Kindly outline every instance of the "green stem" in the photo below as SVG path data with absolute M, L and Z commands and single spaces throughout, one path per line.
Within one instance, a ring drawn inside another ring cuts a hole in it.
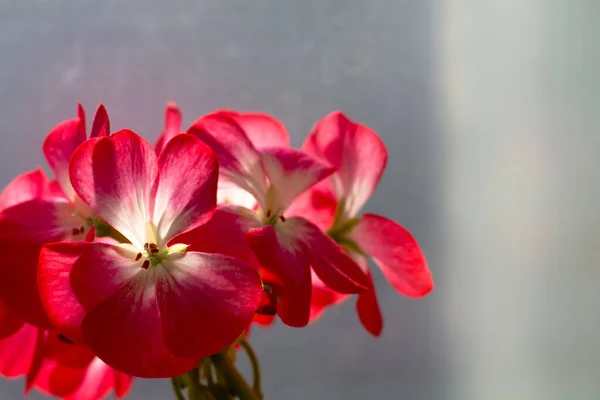
M 200 394 L 199 379 L 199 372 L 198 368 L 194 368 L 194 369 L 188 372 L 187 374 L 188 386 L 187 384 L 188 392 L 188 396 L 189 400 L 201 400 Z
M 185 398 L 181 390 L 180 383 L 177 377 L 172 377 L 171 380 L 172 388 L 174 392 L 177 399 L 178 400 L 185 400 Z
M 226 351 L 211 356 L 214 366 L 223 373 L 228 387 L 230 388 L 239 396 L 240 400 L 261 400 L 253 391 L 245 380 L 237 370 L 228 356 L 227 357 Z
M 206 357 L 203 361 L 203 367 L 204 375 L 207 381 L 208 386 L 209 388 L 213 387 L 215 383 L 214 381 L 212 368 L 212 364 L 210 358 Z
M 259 362 L 256 354 L 251 346 L 245 339 L 241 339 L 239 342 L 242 347 L 245 351 L 251 363 L 253 371 L 253 388 L 255 392 L 261 400 L 263 398 L 261 384 L 261 375 Z

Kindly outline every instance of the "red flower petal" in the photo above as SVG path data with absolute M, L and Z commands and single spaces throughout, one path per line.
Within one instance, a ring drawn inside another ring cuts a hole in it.
M 308 325 L 310 310 L 311 288 L 311 278 L 309 262 L 304 253 L 304 249 L 291 238 L 287 237 L 281 237 L 275 230 L 273 226 L 265 226 L 260 228 L 252 229 L 246 235 L 246 239 L 262 266 L 270 275 L 263 274 L 263 281 L 273 286 L 274 292 L 279 298 L 278 314 L 285 324 L 296 327 L 302 327 Z
M 359 294 L 356 306 L 357 313 L 364 328 L 370 333 L 375 336 L 380 336 L 383 326 L 383 320 L 380 308 L 378 302 L 372 277 L 370 272 L 367 272 L 370 282 L 370 284 L 367 291 Z M 363 264 L 367 262 L 361 257 Z
M 39 253 L 41 246 L 24 242 L 17 242 L 5 241 L 3 237 L 0 241 L 11 250 L 3 256 L 3 262 L 0 266 L 0 273 L 3 277 L 0 280 L 0 298 L 2 302 L 14 312 L 18 314 L 20 318 L 27 322 L 46 328 L 51 328 L 52 324 L 48 318 L 42 306 L 36 282 L 36 272 Z
M 160 154 L 162 150 L 165 146 L 172 138 L 181 133 L 182 117 L 181 112 L 177 104 L 173 102 L 169 102 L 167 105 L 165 117 L 165 128 L 163 133 L 159 137 L 155 146 L 157 154 Z
M 14 334 L 18 330 L 20 329 L 24 322 L 22 318 L 14 311 L 9 308 L 0 301 L 0 339 L 8 337 Z
M 154 223 L 157 228 L 159 239 L 170 239 L 176 235 L 192 229 L 203 224 L 211 218 L 216 206 L 216 195 L 218 175 L 218 162 L 210 148 L 193 135 L 181 134 L 170 140 L 160 155 L 158 162 L 159 166 L 159 182 L 155 193 L 154 218 Z M 164 243 L 158 243 L 160 248 Z
M 298 195 L 306 190 L 313 185 L 335 172 L 334 168 L 321 162 L 317 159 L 305 153 L 298 150 L 287 148 L 270 148 L 262 150 L 262 156 L 263 164 L 268 175 L 271 184 L 277 188 L 279 199 L 279 206 L 286 209 Z
M 94 118 L 90 135 L 91 138 L 100 137 L 105 137 L 110 135 L 110 124 L 108 115 L 104 106 L 101 102 L 97 108 Z
M 407 230 L 395 222 L 380 216 L 372 214 L 364 214 L 360 219 L 359 224 L 351 231 L 350 235 L 366 253 L 370 255 L 393 286 L 404 295 L 411 297 L 422 297 L 432 291 L 434 286 L 433 280 L 425 258 L 417 242 Z
M 72 155 L 77 147 L 86 140 L 85 123 L 85 116 L 80 105 L 78 107 L 79 113 L 79 117 L 64 121 L 57 125 L 47 136 L 43 144 L 43 150 L 48 163 L 55 173 L 57 179 L 63 191 L 68 198 L 73 199 L 75 194 L 71 185 L 69 178 L 69 162 Z
M 341 303 L 350 297 L 348 294 L 342 294 L 334 291 L 322 282 L 318 276 L 313 271 L 312 276 L 312 288 L 311 309 L 310 322 L 312 323 L 322 316 L 326 309 L 330 307 Z
M 334 194 L 330 191 L 322 190 L 322 187 L 312 187 L 311 189 L 299 195 L 288 208 L 285 214 L 289 216 L 296 216 L 301 217 L 313 223 L 323 231 L 327 231 L 332 226 L 338 202 Z
M 113 374 L 114 386 L 115 394 L 117 398 L 122 398 L 128 393 L 131 388 L 133 380 L 133 377 L 131 376 L 115 370 L 113 370 Z
M 0 340 L 0 375 L 7 377 L 16 377 L 26 374 L 30 368 L 37 339 L 38 329 L 30 324 L 23 324 L 20 329 L 11 336 Z
M 258 149 L 269 147 L 290 147 L 290 140 L 286 128 L 280 121 L 267 114 L 250 112 L 240 113 L 233 111 L 222 110 L 221 112 L 226 113 L 238 123 L 244 131 L 254 146 Z
M 228 255 L 241 259 L 258 271 L 258 262 L 252 251 L 244 239 L 245 233 L 254 228 L 261 226 L 263 225 L 258 219 L 256 213 L 242 207 L 226 205 L 222 205 L 217 208 L 213 217 L 206 223 L 173 239 L 172 243 L 184 243 L 190 245 L 189 251 L 194 251 L 206 253 L 214 253 Z
M 3 262 L 0 266 L 0 272 L 4 278 L 0 280 L 0 298 L 4 304 L 20 315 L 23 320 L 41 327 L 51 328 L 52 325 L 42 307 L 37 288 L 36 275 L 39 252 L 43 243 L 62 240 L 71 234 L 72 205 L 63 198 L 50 198 L 34 197 L 29 200 L 15 204 L 0 213 L 0 243 L 9 251 L 5 253 Z M 41 193 L 47 189 L 40 174 L 34 174 L 34 181 L 24 178 L 17 178 L 22 182 L 9 185 L 6 204 L 25 199 Z
M 5 188 L 0 195 L 0 211 L 23 202 L 48 195 L 50 191 L 50 182 L 42 170 L 38 167 L 37 169 L 22 174 L 14 178 Z
M 355 216 L 373 193 L 380 179 L 387 162 L 387 149 L 375 131 L 364 125 L 356 123 L 348 118 L 341 112 L 337 111 L 328 115 L 317 123 L 304 145 L 303 150 L 315 155 L 322 157 L 337 168 L 337 174 L 335 179 L 339 179 L 340 196 L 345 199 L 346 218 L 350 218 Z
M 102 139 L 90 139 L 77 149 L 72 158 L 70 166 L 71 181 L 77 193 L 94 211 L 139 248 L 144 244 L 147 224 L 150 219 L 151 190 L 157 176 L 157 162 L 155 152 L 147 142 L 132 131 L 122 130 L 113 135 Z
M 200 118 L 189 128 L 188 133 L 195 135 L 211 147 L 218 158 L 221 177 L 231 182 L 252 194 L 263 207 L 265 203 L 265 195 L 267 188 L 265 173 L 260 154 L 252 144 L 242 128 L 228 112 L 216 112 Z
M 182 374 L 192 369 L 198 364 L 200 357 L 188 358 L 178 358 L 167 348 L 159 308 L 156 283 L 158 279 L 167 279 L 166 275 L 158 278 L 157 274 L 165 274 L 164 270 L 153 267 L 139 273 L 112 296 L 98 306 L 85 317 L 82 324 L 82 330 L 86 341 L 97 355 L 107 363 L 117 369 L 131 375 L 149 378 L 170 377 Z M 180 329 L 185 330 L 188 325 L 182 325 Z M 81 288 L 90 287 L 86 285 Z
M 59 331 L 63 333 L 72 340 L 81 343 L 83 342 L 80 332 L 81 323 L 87 312 L 91 311 L 99 304 L 109 298 L 133 276 L 141 270 L 138 263 L 123 256 L 119 247 L 102 243 L 76 242 L 63 242 L 46 245 L 41 251 L 38 272 L 38 283 L 40 296 L 48 315 Z
M 177 357 L 188 357 L 192 355 L 199 358 L 216 353 L 232 343 L 250 323 L 261 300 L 261 282 L 257 273 L 238 259 L 217 254 L 207 254 L 188 251 L 182 258 L 162 261 L 168 276 L 158 280 L 156 289 L 163 329 L 167 346 Z
M 287 219 L 285 223 L 279 225 L 281 230 L 285 230 L 289 236 L 293 235 L 298 242 L 302 243 L 304 251 L 310 260 L 311 265 L 316 274 L 327 286 L 336 291 L 342 293 L 359 293 L 365 290 L 368 286 L 369 282 L 367 277 L 356 262 L 349 256 L 330 238 L 326 235 L 315 225 L 301 218 L 294 217 Z

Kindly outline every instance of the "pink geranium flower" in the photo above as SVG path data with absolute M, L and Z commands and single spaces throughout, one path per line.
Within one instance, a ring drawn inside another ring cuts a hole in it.
M 303 215 L 328 232 L 363 268 L 369 277 L 369 290 L 359 295 L 357 303 L 357 312 L 365 328 L 374 335 L 379 335 L 382 329 L 382 318 L 365 255 L 369 255 L 395 289 L 407 297 L 423 297 L 433 289 L 433 281 L 424 256 L 414 237 L 398 223 L 381 216 L 367 213 L 359 216 L 360 210 L 374 191 L 383 173 L 387 160 L 387 149 L 377 134 L 366 126 L 353 122 L 340 112 L 333 112 L 318 122 L 303 145 L 303 150 L 335 166 L 337 172 L 318 185 L 296 202 L 291 212 L 297 215 Z M 315 280 L 312 310 L 313 318 L 318 316 L 327 306 L 344 300 L 347 296 L 332 291 L 321 282 Z
M 279 299 L 278 314 L 284 323 L 298 327 L 305 326 L 309 320 L 311 296 L 311 267 L 324 283 L 339 292 L 356 293 L 365 290 L 368 280 L 360 267 L 314 224 L 301 217 L 289 217 L 287 209 L 296 197 L 335 171 L 332 167 L 303 152 L 288 147 L 289 139 L 281 123 L 266 115 L 254 113 L 239 113 L 228 111 L 219 111 L 198 119 L 188 131 L 201 139 L 211 147 L 219 159 L 221 179 L 220 190 L 223 195 L 233 184 L 237 189 L 237 193 L 247 193 L 246 198 L 236 200 L 253 209 L 238 207 L 225 207 L 229 212 L 236 213 L 246 231 L 245 239 L 260 262 L 263 281 L 269 284 Z
M 188 251 L 188 245 L 178 241 L 177 236 L 207 222 L 215 211 L 218 170 L 217 160 L 210 148 L 191 135 L 177 135 L 164 146 L 159 158 L 148 143 L 133 132 L 124 130 L 106 138 L 92 139 L 80 146 L 73 155 L 70 164 L 70 178 L 76 193 L 98 215 L 130 242 L 121 244 L 64 242 L 46 245 L 41 251 L 38 278 L 41 298 L 51 320 L 61 332 L 75 342 L 87 344 L 96 355 L 109 365 L 127 374 L 144 377 L 169 377 L 183 374 L 196 366 L 201 358 L 219 351 L 234 341 L 251 320 L 260 300 L 261 282 L 257 272 L 238 259 L 222 255 Z M 210 241 L 212 236 L 208 235 L 203 240 Z

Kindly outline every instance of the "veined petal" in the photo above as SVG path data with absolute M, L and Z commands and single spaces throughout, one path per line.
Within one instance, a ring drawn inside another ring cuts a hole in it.
M 86 315 L 98 305 L 112 296 L 138 273 L 142 270 L 139 262 L 135 262 L 129 257 L 125 257 L 121 247 L 102 243 L 76 242 L 61 242 L 45 245 L 40 254 L 38 273 L 38 284 L 40 296 L 47 314 L 58 330 L 62 332 L 73 341 L 82 342 L 80 331 L 82 321 Z
M 180 110 L 176 103 L 170 101 L 167 105 L 165 116 L 165 128 L 163 132 L 159 137 L 155 146 L 157 154 L 160 154 L 162 150 L 165 146 L 172 138 L 181 133 L 182 119 L 182 115 Z
M 252 249 L 266 273 L 263 274 L 263 281 L 273 287 L 273 291 L 279 297 L 278 315 L 285 324 L 295 327 L 302 327 L 308 324 L 310 312 L 311 290 L 311 276 L 309 262 L 305 255 L 304 250 L 295 240 L 293 236 L 279 235 L 271 225 L 250 230 L 246 235 L 246 240 Z
M 332 289 L 341 293 L 359 293 L 364 291 L 368 286 L 369 281 L 365 274 L 352 258 L 348 255 L 330 238 L 326 235 L 315 225 L 310 222 L 298 217 L 286 218 L 286 222 L 280 225 L 289 235 L 294 235 L 302 245 L 306 254 L 309 258 L 312 267 L 315 272 L 324 283 Z
M 90 135 L 91 138 L 98 137 L 105 137 L 110 135 L 110 124 L 108 115 L 104 106 L 101 102 L 97 108 L 94 118 Z
M 417 242 L 407 230 L 395 222 L 380 216 L 372 214 L 364 214 L 355 228 L 350 232 L 351 236 L 365 252 L 371 256 L 376 264 L 380 267 L 383 273 L 393 286 L 401 293 L 409 297 L 422 297 L 432 291 L 434 286 L 433 280 L 425 258 Z
M 375 131 L 346 117 L 343 113 L 337 111 L 328 115 L 318 122 L 309 136 L 303 147 L 305 151 L 323 158 L 337 168 L 337 173 L 339 196 L 344 199 L 347 219 L 355 216 L 373 193 L 380 179 L 387 162 L 387 149 Z
M 244 239 L 245 234 L 250 230 L 262 226 L 262 224 L 259 220 L 256 213 L 243 207 L 228 205 L 220 205 L 216 210 L 213 217 L 207 223 L 176 237 L 172 242 L 175 243 L 184 243 L 190 246 L 188 250 L 197 252 L 223 254 L 241 259 L 258 271 L 258 262 L 252 251 Z
M 279 206 L 284 209 L 288 207 L 297 196 L 313 185 L 335 172 L 334 168 L 303 152 L 295 149 L 287 148 L 267 148 L 262 150 L 262 158 L 264 166 L 269 178 L 270 184 L 277 189 L 279 197 Z
M 280 121 L 265 113 L 251 112 L 239 112 L 228 110 L 221 110 L 222 113 L 226 113 L 237 122 L 244 131 L 256 149 L 262 149 L 268 147 L 290 147 L 290 142 L 289 136 L 285 127 Z
M 77 149 L 72 158 L 70 166 L 71 181 L 77 193 L 94 211 L 139 248 L 145 243 L 146 226 L 150 219 L 151 190 L 157 177 L 157 162 L 155 152 L 147 142 L 132 131 L 122 130 L 109 137 L 90 139 Z
M 239 259 L 218 254 L 187 252 L 183 257 L 172 260 L 164 260 L 162 264 L 166 270 L 166 277 L 158 280 L 156 289 L 163 329 L 167 346 L 176 356 L 184 358 L 192 356 L 198 358 L 219 352 L 232 343 L 241 334 L 251 321 L 260 301 L 262 288 L 258 273 Z
M 0 194 L 0 210 L 2 210 L 18 204 L 24 202 L 37 198 L 43 197 L 49 194 L 50 187 L 50 182 L 42 170 L 38 166 L 35 170 L 24 173 L 14 178 L 5 188 Z
M 195 135 L 212 148 L 218 158 L 221 177 L 233 183 L 252 194 L 261 206 L 265 206 L 267 186 L 265 173 L 260 154 L 252 144 L 242 128 L 228 112 L 216 112 L 200 118 L 189 128 L 188 133 Z
M 163 330 L 157 295 L 157 280 L 165 278 L 166 270 L 160 266 L 156 266 L 137 274 L 113 295 L 85 316 L 82 325 L 82 331 L 86 341 L 99 358 L 116 369 L 128 374 L 147 378 L 168 377 L 180 375 L 192 369 L 198 364 L 201 357 L 177 358 L 166 345 L 166 338 Z M 179 329 L 186 329 L 185 325 Z
M 54 172 L 62 190 L 68 198 L 72 199 L 75 195 L 69 179 L 69 161 L 76 148 L 86 140 L 85 123 L 85 116 L 80 105 L 78 107 L 80 116 L 76 118 L 64 121 L 53 128 L 46 138 L 43 144 L 43 151 L 48 163 Z
M 158 161 L 159 167 L 159 179 L 155 194 L 155 202 L 153 216 L 154 223 L 157 228 L 160 247 L 176 235 L 190 230 L 205 223 L 212 217 L 216 206 L 216 197 L 218 174 L 218 164 L 217 159 L 211 149 L 197 138 L 188 134 L 181 134 L 171 139 L 161 153 Z

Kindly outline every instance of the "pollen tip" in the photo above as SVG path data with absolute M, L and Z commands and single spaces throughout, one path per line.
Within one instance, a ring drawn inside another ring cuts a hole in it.
M 284 222 L 286 221 L 285 217 L 282 215 L 281 214 L 280 219 L 283 223 Z
M 142 256 L 142 253 L 141 252 L 137 254 L 135 260 L 136 261 L 140 260 Z
M 149 260 L 145 260 L 141 266 L 141 268 L 146 269 L 148 269 L 150 264 L 150 261 Z

